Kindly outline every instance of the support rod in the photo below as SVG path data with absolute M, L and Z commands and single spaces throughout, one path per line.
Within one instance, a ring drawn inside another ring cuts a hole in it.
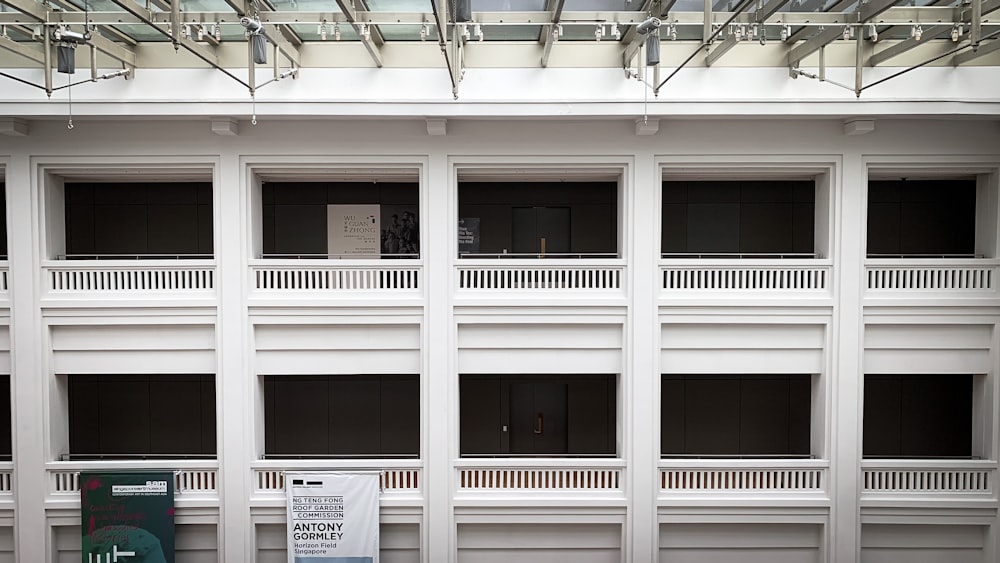
M 696 56 L 705 48 L 731 23 L 745 10 L 755 1 L 753 0 L 742 0 L 728 20 L 708 36 L 704 42 L 675 69 L 661 82 L 653 90 L 658 91 Z M 710 27 L 712 22 L 706 20 L 706 25 Z M 710 3 L 710 0 L 706 0 L 706 3 Z
M 442 18 L 437 4 L 438 0 L 430 0 L 435 21 L 435 25 L 438 33 L 440 49 L 445 59 L 449 77 L 451 80 L 453 94 L 457 100 L 458 92 L 458 86 L 448 52 L 448 46 L 446 38 L 446 31 L 442 24 Z

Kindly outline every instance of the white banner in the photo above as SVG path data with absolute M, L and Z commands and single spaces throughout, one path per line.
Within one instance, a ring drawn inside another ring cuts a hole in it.
M 287 525 L 288 563 L 379 563 L 379 472 L 317 472 L 313 473 L 285 473 L 288 515 Z
M 380 206 L 376 204 L 360 204 L 358 205 L 328 205 L 328 254 L 332 257 L 349 258 L 358 257 L 379 258 L 381 249 L 380 230 Z

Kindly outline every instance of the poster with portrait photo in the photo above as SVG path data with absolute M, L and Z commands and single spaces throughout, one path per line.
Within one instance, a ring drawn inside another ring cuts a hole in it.
M 418 257 L 420 252 L 419 225 L 417 206 L 413 205 L 401 205 L 381 204 L 380 209 L 380 222 L 381 230 L 380 234 L 381 254 L 383 258 L 404 257 Z

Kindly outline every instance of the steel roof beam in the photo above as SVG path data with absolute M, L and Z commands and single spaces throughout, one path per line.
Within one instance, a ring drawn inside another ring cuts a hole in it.
M 557 29 L 556 27 L 559 23 L 565 2 L 565 0 L 549 0 L 548 5 L 548 11 L 550 12 L 552 25 L 548 28 L 542 27 L 543 31 L 543 52 L 540 63 L 543 68 L 547 67 L 548 60 L 553 44 L 556 39 Z
M 872 55 L 869 60 L 870 66 L 876 66 L 890 59 L 906 52 L 921 45 L 925 44 L 929 41 L 949 34 L 954 26 L 950 25 L 939 25 L 923 30 L 921 39 L 919 41 L 914 37 L 909 38 Z
M 94 34 L 88 43 L 101 52 L 133 68 L 136 64 L 136 57 L 134 51 L 127 47 L 119 44 L 99 34 Z M 49 22 L 51 14 L 39 3 L 32 0 L 0 0 L 0 2 L 15 9 L 37 21 L 25 24 L 29 25 Z M 49 32 L 47 25 L 45 32 Z
M 378 28 L 373 25 L 369 25 L 370 39 L 366 39 L 362 33 L 362 25 L 368 25 L 368 24 L 359 23 L 359 15 L 367 12 L 367 10 L 358 10 L 347 0 L 336 0 L 338 5 L 345 16 L 348 22 L 354 28 L 366 49 L 373 60 L 377 67 L 382 68 L 383 62 L 380 47 L 384 44 L 384 40 Z
M 953 60 L 953 65 L 962 65 L 980 57 L 994 52 L 1000 50 L 1000 38 L 988 41 L 981 42 L 976 50 L 970 49 L 956 55 Z
M 842 11 L 846 9 L 856 2 L 853 0 L 842 0 L 826 11 L 817 13 L 805 12 L 800 13 L 810 16 L 814 18 L 818 16 L 825 15 L 835 14 L 843 16 Z M 793 44 L 804 38 L 812 30 L 808 27 L 803 27 L 790 35 L 786 42 L 790 44 Z
M 843 29 L 829 28 L 820 32 L 802 44 L 792 49 L 788 56 L 788 66 L 795 67 L 803 59 L 844 34 Z M 857 15 L 857 23 L 863 23 L 891 8 L 896 0 L 871 0 L 863 5 Z
M 44 64 L 45 60 L 44 54 L 42 50 L 36 49 L 29 43 L 18 42 L 4 35 L 0 35 L 0 48 L 11 52 L 39 64 Z

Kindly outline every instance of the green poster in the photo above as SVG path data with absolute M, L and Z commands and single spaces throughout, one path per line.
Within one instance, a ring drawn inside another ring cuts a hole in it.
M 139 472 L 129 473 L 81 472 L 80 477 L 81 501 L 82 563 L 174 563 L 174 478 L 171 472 Z

